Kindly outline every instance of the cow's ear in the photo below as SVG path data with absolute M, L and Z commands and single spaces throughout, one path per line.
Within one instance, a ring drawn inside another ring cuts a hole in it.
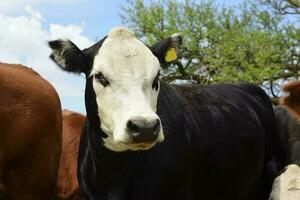
M 68 40 L 62 40 L 58 40 L 48 41 L 49 46 L 52 50 L 50 57 L 62 70 L 69 72 L 77 73 L 81 73 L 83 72 L 85 73 L 89 70 L 85 68 L 87 68 L 89 63 L 89 59 L 72 41 Z
M 154 45 L 150 47 L 151 50 L 155 56 L 159 59 L 160 63 L 165 64 L 166 64 L 173 61 L 177 59 L 178 55 L 179 48 L 182 42 L 182 38 L 181 34 L 177 33 L 169 37 L 160 41 Z

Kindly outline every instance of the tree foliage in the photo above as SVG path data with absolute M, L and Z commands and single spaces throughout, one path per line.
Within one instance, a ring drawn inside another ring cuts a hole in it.
M 136 35 L 147 43 L 151 44 L 172 34 L 178 32 L 182 33 L 184 37 L 183 47 L 180 53 L 180 60 L 172 63 L 164 69 L 164 80 L 171 82 L 177 80 L 184 80 L 203 84 L 207 84 L 217 82 L 228 82 L 245 81 L 255 83 L 261 85 L 273 96 L 277 96 L 279 91 L 278 87 L 282 80 L 296 79 L 299 77 L 300 59 L 300 30 L 297 23 L 290 23 L 284 18 L 282 13 L 278 12 L 274 9 L 269 9 L 266 5 L 272 5 L 267 2 L 261 2 L 245 1 L 237 8 L 220 7 L 213 1 L 200 1 L 187 0 L 183 1 L 169 0 L 162 0 L 152 1 L 147 4 L 142 0 L 128 0 L 127 4 L 123 6 L 121 15 L 123 23 L 132 29 Z M 291 0 L 287 2 L 297 2 L 297 0 Z

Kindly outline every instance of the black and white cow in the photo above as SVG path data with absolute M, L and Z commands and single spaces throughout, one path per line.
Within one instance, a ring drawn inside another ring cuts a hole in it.
M 274 126 L 274 115 L 271 103 L 267 95 L 258 87 L 247 84 L 236 85 L 232 84 L 214 85 L 209 86 L 191 85 L 179 86 L 169 85 L 160 80 L 160 63 L 165 62 L 165 55 L 175 48 L 182 38 L 178 35 L 174 35 L 158 43 L 152 47 L 148 47 L 134 37 L 133 33 L 124 28 L 114 28 L 105 38 L 92 46 L 81 51 L 71 41 L 57 40 L 48 42 L 53 51 L 51 57 L 62 70 L 75 73 L 84 73 L 86 77 L 85 102 L 87 113 L 87 118 L 81 140 L 78 161 L 78 174 L 80 189 L 86 199 L 132 200 L 177 199 L 233 200 L 266 199 L 271 186 L 272 178 L 266 179 L 267 163 L 273 159 L 273 145 L 276 141 Z

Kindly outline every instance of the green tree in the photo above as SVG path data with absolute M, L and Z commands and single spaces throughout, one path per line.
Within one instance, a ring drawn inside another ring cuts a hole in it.
M 299 75 L 300 69 L 300 26 L 299 28 L 300 22 L 300 0 L 260 0 L 260 5 L 266 6 L 272 9 L 272 11 L 280 15 L 285 23 L 282 27 L 282 33 L 281 41 L 283 42 L 285 51 L 283 52 L 281 61 L 283 66 L 281 71 L 278 77 L 282 80 L 299 79 L 300 73 Z
M 216 82 L 227 82 L 246 81 L 258 84 L 265 88 L 272 96 L 277 96 L 279 91 L 278 87 L 282 80 L 298 78 L 300 37 L 299 30 L 294 24 L 285 22 L 282 14 L 271 9 L 266 8 L 265 4 L 261 2 L 245 1 L 237 8 L 218 7 L 214 1 L 203 1 L 199 2 L 191 0 L 180 1 L 172 0 L 164 0 L 152 1 L 148 5 L 142 0 L 128 0 L 127 4 L 123 6 L 121 15 L 123 23 L 133 30 L 137 36 L 149 44 L 151 44 L 174 33 L 178 32 L 182 33 L 184 37 L 184 41 L 179 60 L 172 63 L 164 68 L 164 80 L 171 82 L 177 80 L 186 80 L 190 82 L 205 84 Z
M 261 3 L 265 5 L 271 6 L 275 11 L 282 15 L 294 15 L 300 14 L 300 1 L 298 0 L 261 0 Z

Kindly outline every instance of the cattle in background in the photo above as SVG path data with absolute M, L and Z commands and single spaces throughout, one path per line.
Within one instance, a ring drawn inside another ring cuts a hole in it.
M 283 96 L 280 100 L 280 105 L 275 107 L 275 111 L 276 119 L 278 125 L 280 138 L 285 151 L 287 160 L 285 169 L 283 173 L 274 181 L 272 192 L 270 196 L 270 200 L 299 200 L 300 196 L 300 80 L 295 80 L 283 85 L 282 90 L 288 94 L 287 96 Z
M 87 115 L 80 143 L 78 162 L 78 174 L 80 190 L 86 199 L 150 200 L 157 199 L 210 199 L 235 200 L 268 199 L 273 177 L 266 177 L 269 163 L 277 159 L 275 144 L 279 142 L 274 125 L 275 117 L 269 97 L 258 87 L 247 84 L 224 84 L 207 86 L 193 85 L 179 86 L 169 85 L 160 80 L 160 63 L 171 60 L 176 58 L 176 48 L 182 39 L 177 33 L 149 48 L 136 39 L 133 33 L 124 28 L 114 28 L 105 38 L 89 48 L 81 50 L 69 40 L 57 40 L 49 42 L 52 52 L 51 57 L 58 65 L 63 70 L 75 73 L 85 73 L 86 79 L 85 100 Z
M 83 199 L 79 193 L 79 189 L 77 177 L 77 161 L 78 153 L 80 138 L 83 127 L 85 117 L 79 113 L 67 110 L 62 110 L 63 126 L 63 135 L 62 150 L 59 169 L 58 173 L 57 186 L 57 195 L 58 199 L 63 200 L 78 200 Z
M 36 72 L 22 65 L 17 65 L 0 63 L 0 162 L 0 199 L 26 200 L 51 199 L 55 196 L 55 186 L 61 149 L 61 140 L 62 124 L 60 100 L 54 88 Z
M 279 127 L 279 132 L 283 147 L 285 148 L 287 159 L 287 164 L 296 164 L 300 166 L 300 81 L 292 81 L 282 86 L 282 90 L 289 93 L 288 96 L 285 96 L 280 99 L 280 105 L 275 108 L 275 112 L 277 120 Z

